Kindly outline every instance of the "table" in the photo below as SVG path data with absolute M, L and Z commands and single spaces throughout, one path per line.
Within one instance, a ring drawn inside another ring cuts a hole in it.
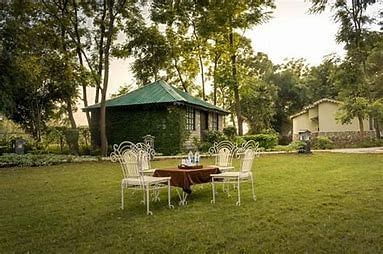
M 189 194 L 192 192 L 191 185 L 211 182 L 210 174 L 216 174 L 220 173 L 218 167 L 207 166 L 209 167 L 204 167 L 200 169 L 184 169 L 172 168 L 156 169 L 153 176 L 158 177 L 171 177 L 171 186 L 182 187 L 183 191 Z
M 185 204 L 187 196 L 192 193 L 191 185 L 199 184 L 211 182 L 210 174 L 216 174 L 221 173 L 218 167 L 207 166 L 209 167 L 204 167 L 200 169 L 186 169 L 170 168 L 156 169 L 153 176 L 158 177 L 172 177 L 170 182 L 172 186 L 179 187 L 183 189 L 183 196 L 179 195 L 180 197 L 180 204 Z

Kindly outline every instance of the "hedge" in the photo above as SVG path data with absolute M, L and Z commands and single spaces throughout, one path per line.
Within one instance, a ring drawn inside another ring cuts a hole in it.
M 185 140 L 189 136 L 186 130 L 185 109 L 179 107 L 155 105 L 144 105 L 139 108 L 124 108 L 122 107 L 107 109 L 106 129 L 109 146 L 123 142 L 121 141 L 143 142 L 143 136 L 150 134 L 155 137 L 154 143 L 156 152 L 166 155 L 171 155 L 179 153 Z M 91 125 L 92 141 L 94 145 L 100 145 L 100 138 L 98 110 L 92 111 L 92 121 Z
M 278 135 L 274 134 L 258 134 L 254 135 L 245 135 L 241 137 L 246 141 L 253 140 L 259 143 L 259 146 L 264 148 L 265 149 L 271 149 L 275 147 L 278 143 Z

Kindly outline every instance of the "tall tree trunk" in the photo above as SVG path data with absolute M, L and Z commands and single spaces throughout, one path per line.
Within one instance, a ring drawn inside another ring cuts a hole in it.
M 77 4 L 77 0 L 72 0 L 75 16 L 74 30 L 75 34 L 76 44 L 76 51 L 81 67 L 85 68 L 84 66 L 81 49 L 81 40 L 78 28 L 78 19 Z M 86 84 L 83 83 L 82 86 L 82 90 L 83 98 L 82 96 L 83 103 L 85 108 L 88 107 L 88 100 L 87 95 Z M 89 111 L 85 111 L 88 126 L 90 126 L 90 113 Z
M 114 21 L 116 16 L 113 13 L 113 2 L 108 3 L 109 20 L 108 25 L 108 29 L 106 33 L 106 42 L 104 54 L 104 74 L 103 85 L 101 89 L 101 96 L 100 119 L 101 150 L 102 156 L 107 156 L 107 148 L 108 146 L 106 130 L 106 95 L 108 86 L 109 72 L 109 59 L 114 27 Z
M 221 56 L 222 55 L 216 52 L 215 51 L 214 61 L 213 78 L 213 104 L 216 105 L 217 103 L 217 75 L 218 63 Z M 215 40 L 215 45 L 217 45 L 218 41 L 219 40 Z
M 202 99 L 205 100 L 206 100 L 205 91 L 205 87 L 204 70 L 202 57 L 200 51 L 199 54 L 198 53 L 200 67 L 201 75 L 202 92 Z
M 364 136 L 364 128 L 363 117 L 359 116 L 358 117 L 359 124 L 360 130 L 360 136 L 363 140 Z
M 213 76 L 213 104 L 216 105 L 217 105 L 217 72 L 218 62 L 215 57 L 214 65 Z
M 381 138 L 380 132 L 380 128 L 379 119 L 375 118 L 374 119 L 374 124 L 376 135 L 376 139 L 379 141 Z
M 188 92 L 187 87 L 182 77 L 182 74 L 178 66 L 178 63 L 176 58 L 174 56 L 173 58 L 173 64 L 176 70 L 180 80 L 182 86 L 185 92 Z
M 100 30 L 99 50 L 98 76 L 99 80 L 98 84 L 96 84 L 95 103 L 99 103 L 100 90 L 102 94 L 102 89 L 99 85 L 102 81 L 101 82 L 102 73 L 103 69 L 104 57 L 106 58 L 107 57 L 103 55 L 107 52 L 104 50 L 104 46 L 105 28 L 105 21 L 107 10 L 107 5 L 106 0 L 104 0 L 103 3 L 103 11 L 101 19 Z M 110 15 L 113 15 L 112 11 L 111 13 L 110 11 Z M 114 4 L 112 3 L 111 3 L 109 4 Z M 106 71 L 105 69 L 104 72 Z
M 243 126 L 242 121 L 243 121 L 242 117 L 240 101 L 239 90 L 239 86 L 237 78 L 236 57 L 235 51 L 234 48 L 234 33 L 232 32 L 229 34 L 230 46 L 232 50 L 231 56 L 232 74 L 232 78 L 234 83 L 233 86 L 234 95 L 235 103 L 235 107 L 237 118 L 238 131 L 238 135 L 243 135 Z
M 196 30 L 196 25 L 193 20 L 192 22 L 193 28 L 193 32 L 196 42 L 197 40 L 198 46 L 198 56 L 200 68 L 201 77 L 202 93 L 202 99 L 205 100 L 206 100 L 205 91 L 205 87 L 204 70 L 202 54 L 202 51 L 200 43 L 199 37 Z
M 65 100 L 66 108 L 71 127 L 72 128 L 68 130 L 67 129 L 65 134 L 66 140 L 68 144 L 70 152 L 77 155 L 79 154 L 78 133 L 78 132 L 75 120 L 73 115 L 73 111 L 72 104 L 73 103 L 72 99 L 70 95 L 69 94 Z M 67 54 L 67 44 L 65 40 L 66 35 L 67 31 L 64 25 L 61 25 L 61 36 L 62 44 L 64 55 L 64 65 L 67 66 L 69 61 Z M 67 14 L 67 7 L 68 1 L 64 1 L 61 10 L 62 20 Z

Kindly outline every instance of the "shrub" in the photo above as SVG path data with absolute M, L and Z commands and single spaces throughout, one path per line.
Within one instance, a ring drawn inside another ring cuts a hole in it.
M 65 163 L 73 161 L 73 157 L 71 156 L 61 155 L 39 154 L 27 154 L 23 155 L 13 154 L 2 154 L 4 155 L 0 157 L 0 168 L 7 167 L 21 167 L 25 166 L 34 167 L 52 165 L 63 163 Z
M 236 134 L 236 132 L 237 132 L 235 127 L 233 126 L 227 126 L 229 127 L 225 127 L 223 130 L 223 133 L 228 139 L 233 140 L 235 138 Z
M 226 138 L 222 132 L 215 130 L 209 130 L 204 132 L 204 142 L 199 142 L 199 140 L 195 138 L 194 140 L 193 138 L 193 145 L 195 145 L 198 149 L 198 150 L 202 152 L 206 152 L 208 151 L 210 147 L 212 147 L 215 142 L 219 142 L 225 140 Z
M 235 138 L 234 136 L 234 142 L 239 146 L 240 146 L 247 141 L 242 137 L 240 136 L 236 136 Z
M 318 137 L 314 139 L 313 144 L 313 148 L 316 149 L 330 149 L 334 148 L 334 142 L 332 140 L 325 136 L 318 136 Z
M 258 134 L 254 135 L 246 135 L 241 137 L 246 141 L 253 140 L 259 143 L 259 146 L 264 148 L 267 149 L 271 149 L 277 145 L 278 141 L 278 135 L 274 134 Z
M 297 140 L 292 142 L 287 146 L 286 152 L 287 151 L 296 151 L 300 152 L 300 151 L 304 150 L 305 146 L 305 142 L 303 141 Z
M 291 143 L 292 141 L 292 140 L 291 136 L 281 136 L 283 135 L 279 136 L 279 139 L 278 144 L 281 145 L 287 145 Z
M 216 142 L 219 142 L 225 140 L 225 137 L 223 133 L 219 131 L 215 130 L 207 130 L 209 131 L 205 131 L 205 142 L 213 144 Z

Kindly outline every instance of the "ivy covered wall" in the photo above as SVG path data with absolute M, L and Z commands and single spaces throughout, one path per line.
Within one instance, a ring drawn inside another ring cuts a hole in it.
M 156 152 L 166 155 L 171 155 L 180 153 L 184 142 L 188 136 L 188 132 L 186 131 L 185 108 L 172 106 L 158 105 L 146 105 L 138 107 L 123 107 L 107 108 L 106 121 L 106 128 L 109 146 L 120 143 L 127 140 L 135 143 L 139 142 L 143 142 L 143 136 L 149 134 L 155 136 L 155 148 Z M 99 117 L 99 110 L 97 109 L 92 111 L 91 118 L 92 118 L 91 125 L 92 140 L 95 145 L 100 146 Z

